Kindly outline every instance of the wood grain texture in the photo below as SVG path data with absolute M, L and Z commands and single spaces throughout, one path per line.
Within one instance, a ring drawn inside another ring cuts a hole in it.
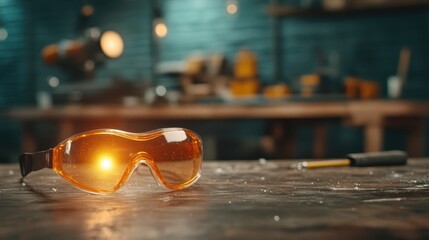
M 11 109 L 4 113 L 6 117 L 16 118 L 21 120 L 60 119 L 86 119 L 113 118 L 128 119 L 185 120 L 238 119 L 297 118 L 322 118 L 339 117 L 344 116 L 347 112 L 346 105 L 342 102 L 327 102 L 325 103 L 315 103 L 311 104 L 305 103 L 296 103 L 272 105 L 251 105 L 247 106 L 241 105 L 229 105 L 225 104 L 215 105 L 194 104 L 184 105 L 180 105 L 150 106 L 144 105 L 133 107 L 125 107 L 120 105 L 114 106 L 84 106 L 76 105 L 59 107 L 55 107 L 50 109 L 26 108 Z
M 0 238 L 9 239 L 290 239 L 429 239 L 429 159 L 411 160 L 407 166 L 359 168 L 335 168 L 304 170 L 289 169 L 290 161 L 255 161 L 205 162 L 200 181 L 184 191 L 168 192 L 157 185 L 144 167 L 140 167 L 123 189 L 111 195 L 95 195 L 82 192 L 64 181 L 51 170 L 47 169 L 30 174 L 25 185 L 21 185 L 18 165 L 0 165 Z
M 126 107 L 119 105 L 94 105 L 90 106 L 78 105 L 59 106 L 48 109 L 41 109 L 33 107 L 21 108 L 13 108 L 2 112 L 2 116 L 15 119 L 35 121 L 39 120 L 60 119 L 87 119 L 85 120 L 107 118 L 151 120 L 201 120 L 224 119 L 312 119 L 335 118 L 352 118 L 351 123 L 357 125 L 366 123 L 370 119 L 392 117 L 425 117 L 429 115 L 429 102 L 415 101 L 396 101 L 375 100 L 371 101 L 343 101 L 321 102 L 287 102 L 280 104 L 254 105 L 204 104 L 190 104 L 178 105 L 152 106 L 143 105 L 132 107 Z

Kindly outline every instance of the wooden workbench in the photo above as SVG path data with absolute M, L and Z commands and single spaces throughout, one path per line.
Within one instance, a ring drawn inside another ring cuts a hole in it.
M 111 195 L 94 195 L 83 192 L 73 187 L 47 168 L 30 174 L 25 183 L 21 185 L 18 164 L 0 165 L 0 239 L 275 239 L 429 239 L 429 159 L 410 160 L 408 165 L 395 167 L 341 168 L 303 170 L 289 169 L 291 161 L 256 161 L 204 162 L 201 180 L 189 188 L 181 191 L 169 192 L 157 185 L 145 167 L 140 168 L 123 188 Z
M 350 126 L 364 128 L 364 150 L 367 152 L 383 150 L 383 135 L 386 127 L 402 128 L 406 129 L 407 137 L 407 152 L 412 156 L 423 156 L 425 144 L 425 121 L 429 113 L 429 102 L 409 101 L 395 101 L 375 100 L 373 101 L 336 101 L 314 102 L 279 102 L 275 104 L 253 105 L 215 104 L 201 104 L 152 106 L 142 105 L 133 107 L 113 106 L 84 106 L 76 105 L 46 109 L 30 108 L 24 108 L 10 109 L 2 114 L 7 117 L 20 120 L 23 127 L 23 151 L 37 151 L 34 127 L 36 122 L 51 122 L 59 125 L 58 136 L 58 142 L 76 133 L 76 126 L 88 123 L 93 127 L 112 127 L 126 130 L 123 123 L 127 121 L 150 121 L 165 120 L 169 121 L 186 120 L 197 120 L 260 119 L 273 120 L 273 136 L 279 140 L 280 144 L 277 148 L 283 148 L 291 152 L 295 142 L 289 140 L 293 137 L 297 122 L 310 121 L 310 125 L 315 128 L 313 149 L 315 158 L 324 157 L 327 131 L 326 126 L 334 119 L 339 119 Z M 288 136 L 284 133 L 289 127 Z

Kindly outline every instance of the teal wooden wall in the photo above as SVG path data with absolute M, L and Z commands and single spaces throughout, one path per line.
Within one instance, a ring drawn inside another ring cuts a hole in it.
M 271 1 L 259 0 L 240 0 L 238 14 L 228 15 L 225 11 L 226 0 L 163 0 L 162 8 L 169 30 L 168 36 L 160 41 L 161 60 L 179 60 L 194 52 L 224 52 L 231 63 L 241 47 L 248 47 L 258 55 L 260 77 L 265 85 L 281 81 L 294 85 L 300 75 L 315 72 L 319 66 L 314 54 L 320 50 L 328 57 L 339 56 L 340 62 L 338 75 L 332 79 L 334 88 L 340 88 L 344 75 L 353 74 L 385 84 L 388 76 L 395 74 L 400 48 L 404 46 L 410 47 L 412 55 L 409 77 L 405 91 L 406 98 L 427 99 L 429 94 L 429 47 L 429 13 L 427 9 L 389 13 L 371 13 L 347 16 L 311 17 L 296 17 L 286 18 L 281 21 L 281 35 L 283 47 L 281 51 L 283 79 L 275 79 L 273 72 L 272 18 L 263 9 Z M 47 78 L 54 75 L 62 79 L 68 78 L 60 70 L 46 66 L 40 59 L 40 51 L 46 45 L 67 38 L 71 39 L 78 36 L 76 30 L 79 20 L 79 12 L 82 5 L 88 2 L 94 6 L 95 14 L 86 25 L 119 31 L 124 38 L 126 48 L 124 54 L 120 59 L 108 62 L 97 74 L 97 81 L 108 81 L 115 74 L 135 81 L 150 80 L 154 64 L 151 60 L 151 15 L 152 1 L 123 0 L 52 1 L 48 0 L 0 0 L 0 28 L 7 29 L 8 38 L 0 42 L 0 110 L 11 107 L 35 104 L 34 93 L 47 88 Z M 257 157 L 257 153 L 252 155 L 242 153 L 257 148 L 257 139 L 264 131 L 266 122 L 261 121 L 244 122 L 224 122 L 221 131 L 212 125 L 204 125 L 211 134 L 219 134 L 220 158 L 238 158 Z M 328 149 L 331 156 L 340 156 L 346 153 L 362 150 L 362 134 L 360 130 L 344 127 L 339 123 L 331 125 Z M 20 126 L 16 121 L 0 118 L 0 159 L 14 161 L 19 153 L 20 139 Z M 299 157 L 310 157 L 311 129 L 302 128 L 299 133 Z M 403 148 L 402 133 L 387 132 L 386 148 Z M 285 4 L 299 4 L 299 1 L 284 1 Z M 233 144 L 241 147 L 231 148 Z

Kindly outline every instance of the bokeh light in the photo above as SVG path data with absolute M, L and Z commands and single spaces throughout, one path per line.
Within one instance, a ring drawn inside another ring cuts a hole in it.
M 48 82 L 49 86 L 52 86 L 50 87 L 54 88 L 58 87 L 60 82 L 58 78 L 56 76 L 52 76 L 48 78 Z
M 8 35 L 8 33 L 6 29 L 4 28 L 0 28 L 0 41 L 3 41 L 7 39 Z
M 227 2 L 227 4 L 226 9 L 227 13 L 232 15 L 237 13 L 238 11 L 238 6 L 237 2 L 233 1 L 231 1 Z
M 154 32 L 157 37 L 162 38 L 166 37 L 168 33 L 168 28 L 164 21 L 161 20 L 157 20 L 155 23 L 154 28 Z
M 117 58 L 122 55 L 124 48 L 124 43 L 122 37 L 117 32 L 111 31 L 107 31 L 102 34 L 100 41 L 100 45 L 103 52 L 107 57 L 112 58 Z

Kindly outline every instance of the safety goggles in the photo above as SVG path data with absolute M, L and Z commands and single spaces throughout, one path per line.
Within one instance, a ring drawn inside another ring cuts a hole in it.
M 149 167 L 152 174 L 159 184 L 171 190 L 179 190 L 188 187 L 197 181 L 200 176 L 203 154 L 201 139 L 195 132 L 180 128 L 166 128 L 143 133 L 133 133 L 110 129 L 92 130 L 75 135 L 65 140 L 55 147 L 44 151 L 33 153 L 25 153 L 20 156 L 20 163 L 21 173 L 23 177 L 34 171 L 49 167 L 69 182 L 83 191 L 94 193 L 111 193 L 116 191 L 125 184 L 139 164 L 145 164 Z

